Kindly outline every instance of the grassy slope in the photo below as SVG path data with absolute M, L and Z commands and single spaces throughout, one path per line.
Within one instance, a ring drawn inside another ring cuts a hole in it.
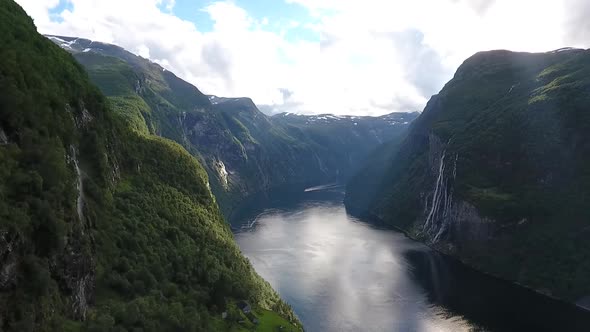
M 247 332 L 251 331 L 264 332 L 275 332 L 279 331 L 294 332 L 300 331 L 297 327 L 293 326 L 290 322 L 274 312 L 256 306 L 251 313 L 247 315 L 242 312 L 235 306 L 230 307 L 228 313 L 228 318 L 224 321 L 219 321 L 214 330 L 228 329 L 233 332 Z M 232 321 L 238 324 L 227 324 Z M 257 324 L 252 320 L 257 319 Z
M 568 299 L 574 299 L 590 293 L 590 246 L 587 238 L 590 216 L 587 208 L 590 197 L 590 113 L 588 109 L 590 102 L 590 55 L 588 51 L 569 51 L 557 53 L 531 54 L 497 51 L 480 53 L 466 61 L 440 93 L 431 100 L 422 115 L 416 120 L 382 180 L 378 193 L 366 211 L 400 227 L 411 230 L 418 224 L 423 210 L 421 194 L 432 190 L 434 181 L 428 160 L 428 137 L 432 133 L 448 144 L 446 153 L 459 155 L 455 188 L 456 197 L 474 204 L 481 214 L 496 219 L 494 236 L 490 241 L 465 245 L 456 254 L 485 270 Z M 362 194 L 352 182 L 347 202 Z
M 138 99 L 115 99 L 110 103 L 91 85 L 85 72 L 70 55 L 37 33 L 30 18 L 12 0 L 1 0 L 0 5 L 0 24 L 2 28 L 0 56 L 0 127 L 8 136 L 10 144 L 0 145 L 0 228 L 4 255 L 0 268 L 15 272 L 0 287 L 0 306 L 3 330 L 74 330 L 115 331 L 139 329 L 146 331 L 183 330 L 208 330 L 220 324 L 220 314 L 228 301 L 246 299 L 260 307 L 273 310 L 296 322 L 290 309 L 255 271 L 241 254 L 207 186 L 207 175 L 199 163 L 178 144 L 150 134 L 150 122 L 143 120 L 150 111 Z M 76 212 L 76 174 L 71 151 L 75 151 L 83 172 L 84 218 L 79 218 Z M 90 308 L 85 312 L 86 322 L 79 322 L 83 317 L 75 311 L 78 294 L 85 294 Z M 80 293 L 75 285 L 87 285 L 86 293 Z M 231 330 L 231 324 L 222 323 L 224 329 Z

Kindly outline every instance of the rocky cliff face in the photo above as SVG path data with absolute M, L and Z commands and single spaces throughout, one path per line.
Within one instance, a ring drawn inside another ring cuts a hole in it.
M 479 53 L 465 61 L 441 92 L 430 100 L 422 114 L 414 121 L 401 145 L 380 148 L 382 154 L 389 154 L 390 158 L 380 161 L 380 170 L 371 166 L 349 183 L 346 204 L 352 212 L 369 215 L 408 231 L 411 235 L 484 270 L 572 300 L 590 293 L 590 287 L 581 279 L 590 277 L 590 265 L 584 257 L 590 253 L 590 247 L 576 235 L 587 229 L 590 216 L 583 206 L 588 204 L 589 135 L 590 114 L 587 110 L 590 66 L 590 50 L 565 49 L 546 53 L 534 54 L 497 51 Z M 371 186 L 366 186 L 366 173 L 382 174 Z M 368 192 L 374 192 L 368 200 L 362 197 Z

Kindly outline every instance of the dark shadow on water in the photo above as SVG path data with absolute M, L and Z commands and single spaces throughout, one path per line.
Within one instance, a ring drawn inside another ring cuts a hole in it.
M 574 305 L 553 299 L 531 290 L 477 271 L 456 260 L 430 250 L 424 251 L 409 251 L 405 255 L 412 267 L 412 272 L 415 279 L 425 291 L 430 302 L 454 313 L 459 314 L 487 330 L 498 331 L 590 331 L 590 313 Z

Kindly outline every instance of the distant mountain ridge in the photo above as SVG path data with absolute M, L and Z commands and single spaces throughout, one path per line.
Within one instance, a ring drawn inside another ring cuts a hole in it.
M 300 123 L 303 119 L 308 125 L 312 122 L 321 122 L 325 123 L 337 121 L 351 121 L 352 123 L 361 121 L 362 122 L 368 121 L 379 122 L 383 121 L 391 125 L 407 125 L 416 118 L 419 114 L 418 112 L 410 113 L 392 113 L 380 116 L 359 116 L 345 115 L 323 114 L 311 115 L 287 112 L 283 112 L 271 116 L 275 119 L 282 119 L 286 122 L 291 122 Z
M 139 129 L 171 139 L 181 144 L 194 155 L 201 159 L 209 175 L 211 186 L 226 216 L 230 217 L 235 207 L 247 196 L 281 186 L 305 186 L 337 181 L 344 182 L 356 169 L 373 148 L 382 143 L 398 138 L 417 115 L 413 113 L 401 113 L 378 117 L 353 117 L 288 115 L 284 114 L 268 116 L 261 112 L 250 98 L 228 98 L 205 95 L 195 87 L 177 77 L 160 66 L 116 46 L 78 38 L 58 36 L 46 36 L 52 41 L 72 53 L 79 62 L 86 67 L 92 80 L 123 112 L 130 107 L 138 108 L 146 122 L 137 121 Z

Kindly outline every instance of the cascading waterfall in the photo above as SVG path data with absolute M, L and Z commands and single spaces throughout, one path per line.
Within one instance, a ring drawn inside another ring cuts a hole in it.
M 445 162 L 447 157 L 447 150 L 444 149 L 440 157 L 438 168 L 438 172 L 431 203 L 427 216 L 422 228 L 422 233 L 427 235 L 431 238 L 433 243 L 438 242 L 449 228 L 452 218 L 451 214 L 453 201 L 453 188 L 449 182 L 455 180 L 457 175 L 457 168 L 458 154 L 454 154 L 453 167 L 451 174 L 453 176 L 449 179 L 446 175 L 447 166 Z
M 444 184 L 445 188 L 443 189 L 445 194 L 444 203 L 443 207 L 442 214 L 441 224 L 437 233 L 432 242 L 439 242 L 440 238 L 448 229 L 450 225 L 451 221 L 451 209 L 453 201 L 453 191 L 454 189 L 451 185 L 448 189 L 445 182 Z M 453 183 L 456 178 L 458 155 L 456 153 L 453 165 L 452 177 Z
M 180 129 L 181 127 L 182 135 L 182 139 L 184 143 L 185 146 L 188 146 L 189 142 L 189 141 L 186 128 L 185 125 L 186 125 L 186 121 L 187 113 L 185 112 L 180 113 L 177 118 Z
M 444 190 L 446 195 L 445 185 L 443 185 L 445 180 L 444 177 L 445 164 L 444 162 L 446 155 L 446 148 L 442 153 L 439 164 L 439 169 L 437 179 L 435 183 L 435 187 L 433 196 L 432 201 L 431 209 L 425 221 L 423 228 L 423 232 L 430 233 L 435 218 L 439 208 L 439 204 L 441 200 L 442 191 Z
M 78 192 L 77 203 L 77 211 L 80 221 L 84 222 L 84 200 L 83 185 L 82 172 L 79 166 L 79 163 L 77 157 L 76 149 L 72 146 L 69 148 L 71 149 L 72 161 L 74 164 L 77 175 L 77 188 Z

